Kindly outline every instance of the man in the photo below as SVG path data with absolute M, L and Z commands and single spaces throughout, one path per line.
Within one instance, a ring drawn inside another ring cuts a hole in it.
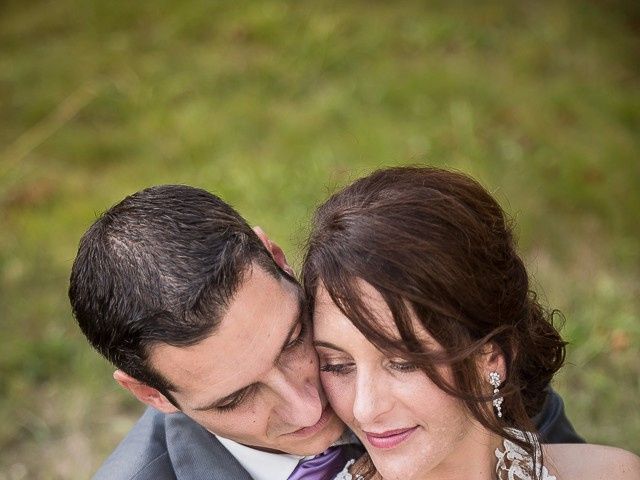
M 118 383 L 150 407 L 94 478 L 99 479 L 190 479 L 237 479 L 274 480 L 301 479 L 312 470 L 318 479 L 339 470 L 356 451 L 348 446 L 327 450 L 331 445 L 345 443 L 343 425 L 328 405 L 319 383 L 317 359 L 310 341 L 305 300 L 281 249 L 260 230 L 253 231 L 238 213 L 216 196 L 195 188 L 169 185 L 149 188 L 126 198 L 99 218 L 83 237 L 72 271 L 69 294 L 75 317 L 90 343 L 117 367 L 114 377 Z M 549 440 L 571 441 L 577 438 L 564 416 L 561 399 L 552 394 L 539 421 Z M 309 462 L 299 460 L 327 451 Z

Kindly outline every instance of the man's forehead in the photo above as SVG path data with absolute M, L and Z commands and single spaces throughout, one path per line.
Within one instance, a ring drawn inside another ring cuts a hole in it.
M 277 357 L 292 325 L 298 320 L 302 299 L 299 286 L 284 278 L 276 278 L 257 266 L 248 272 L 229 305 L 218 326 L 210 336 L 190 347 L 174 347 L 164 344 L 152 348 L 151 357 L 154 368 L 176 386 L 178 391 L 187 395 L 211 397 L 215 395 L 223 396 L 259 380 L 260 376 L 268 371 Z

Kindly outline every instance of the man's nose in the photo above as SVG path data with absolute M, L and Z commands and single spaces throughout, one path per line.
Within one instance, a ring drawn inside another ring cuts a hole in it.
M 321 416 L 323 408 L 319 391 L 317 386 L 303 375 L 297 375 L 290 372 L 276 370 L 273 374 L 271 381 L 272 389 L 276 394 L 277 404 L 274 409 L 281 419 L 287 423 L 295 427 L 302 428 L 313 425 L 318 422 Z
M 373 427 L 380 416 L 391 409 L 392 403 L 389 390 L 381 379 L 359 372 L 355 384 L 355 392 L 353 406 L 353 412 L 354 418 L 364 429 Z

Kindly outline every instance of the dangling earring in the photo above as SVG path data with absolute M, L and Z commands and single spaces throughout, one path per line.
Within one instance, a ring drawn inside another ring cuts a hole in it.
M 501 383 L 501 379 L 500 375 L 497 371 L 489 372 L 489 382 L 494 388 L 493 392 L 494 396 L 499 393 L 499 387 Z M 494 407 L 495 407 L 497 416 L 501 419 L 502 415 L 501 406 L 504 400 L 502 396 L 494 398 L 492 402 Z

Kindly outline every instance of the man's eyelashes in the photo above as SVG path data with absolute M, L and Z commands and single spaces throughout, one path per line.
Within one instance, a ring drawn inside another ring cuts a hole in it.
M 215 410 L 221 412 L 229 412 L 241 406 L 254 392 L 256 387 L 254 386 L 249 388 L 245 389 L 228 402 L 224 404 L 215 406 Z M 302 320 L 299 325 L 298 332 L 296 336 L 284 347 L 285 350 L 289 350 L 294 348 L 299 345 L 303 344 L 309 330 L 309 326 L 307 321 Z
M 243 390 L 230 401 L 224 404 L 215 406 L 215 410 L 222 412 L 226 412 L 231 411 L 239 407 L 253 392 L 255 387 L 250 387 Z
M 304 343 L 309 327 L 308 322 L 304 320 L 301 320 L 298 335 L 288 343 L 285 347 L 285 349 L 289 349 L 301 344 Z

